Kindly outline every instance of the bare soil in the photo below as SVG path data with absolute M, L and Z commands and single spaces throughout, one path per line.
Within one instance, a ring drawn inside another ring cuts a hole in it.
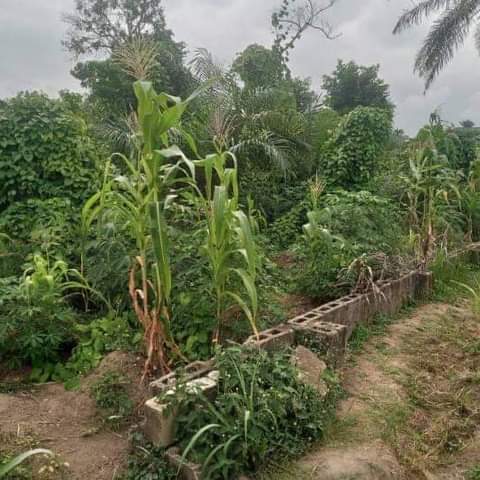
M 139 385 L 142 366 L 141 360 L 130 354 L 115 352 L 106 357 L 97 369 L 90 375 L 83 379 L 80 390 L 68 391 L 60 384 L 47 384 L 13 394 L 0 394 L 0 449 L 13 452 L 36 446 L 52 450 L 58 457 L 44 468 L 39 459 L 35 460 L 33 479 L 56 478 L 78 480 L 111 480 L 118 477 L 124 466 L 129 450 L 128 427 L 117 433 L 104 428 L 94 401 L 90 395 L 90 386 L 107 372 L 118 371 L 129 380 L 129 395 L 136 404 L 140 404 L 145 396 L 145 389 Z

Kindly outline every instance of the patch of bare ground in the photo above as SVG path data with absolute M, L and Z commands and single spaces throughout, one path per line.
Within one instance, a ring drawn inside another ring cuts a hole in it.
M 129 452 L 128 425 L 122 430 L 114 432 L 103 428 L 95 403 L 90 394 L 90 386 L 107 372 L 120 372 L 128 381 L 127 389 L 130 397 L 137 405 L 141 404 L 146 394 L 144 388 L 139 385 L 143 362 L 131 354 L 115 352 L 106 357 L 94 372 L 83 379 L 79 390 L 68 391 L 60 384 L 46 384 L 11 394 L 0 394 L 0 451 L 13 453 L 37 446 L 50 449 L 58 456 L 54 466 L 48 464 L 48 468 L 42 468 L 39 459 L 35 459 L 32 478 L 37 479 L 47 478 L 80 480 L 111 480 L 118 477 L 125 463 Z
M 364 345 L 361 353 L 355 353 L 340 373 L 346 396 L 339 404 L 336 420 L 327 433 L 324 442 L 294 464 L 281 467 L 271 479 L 284 480 L 302 479 L 309 480 L 369 480 L 384 479 L 427 480 L 438 479 L 442 480 L 469 479 L 467 471 L 480 464 L 480 320 L 467 305 L 451 306 L 444 304 L 432 304 L 419 307 L 411 314 L 390 325 L 382 336 L 372 336 Z

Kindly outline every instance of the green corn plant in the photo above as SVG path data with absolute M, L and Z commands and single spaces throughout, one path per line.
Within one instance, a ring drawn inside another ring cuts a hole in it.
M 251 222 L 248 217 L 239 207 L 239 193 L 236 157 L 230 152 L 219 152 L 195 163 L 203 168 L 205 173 L 205 194 L 200 193 L 200 200 L 207 218 L 207 239 L 205 248 L 211 265 L 213 287 L 215 292 L 217 328 L 213 337 L 214 342 L 218 342 L 222 325 L 229 310 L 231 300 L 242 309 L 248 320 L 254 334 L 258 336 L 257 322 L 258 304 L 258 297 L 255 283 L 258 259 Z M 242 282 L 248 301 L 239 293 L 231 290 L 230 286 L 233 275 L 237 277 Z M 220 185 L 213 185 L 216 177 Z M 229 160 L 233 166 L 226 166 Z
M 471 163 L 470 170 L 466 187 L 462 193 L 462 203 L 461 201 L 462 210 L 465 216 L 467 224 L 466 241 L 469 242 L 478 241 L 480 230 L 479 214 L 480 210 L 480 159 L 477 159 Z
M 42 449 L 34 449 L 25 452 L 19 455 L 3 465 L 0 465 L 0 479 L 5 477 L 22 463 L 32 456 L 41 454 L 51 456 L 54 454 L 50 450 Z
M 453 200 L 459 200 L 461 196 L 457 186 L 457 176 L 448 166 L 448 159 L 437 151 L 432 133 L 426 129 L 426 138 L 422 141 L 413 143 L 409 148 L 408 163 L 408 173 L 401 176 L 407 205 L 410 229 L 410 236 L 414 243 L 414 248 L 420 268 L 425 269 L 433 257 L 440 232 L 438 230 L 441 224 L 447 231 L 450 223 L 458 215 L 450 208 L 450 219 L 444 213 Z
M 115 155 L 126 167 L 128 175 L 115 175 L 112 166 L 108 168 L 102 189 L 87 202 L 82 212 L 83 230 L 86 234 L 102 212 L 110 212 L 127 227 L 135 243 L 135 252 L 132 257 L 129 275 L 129 293 L 134 311 L 143 328 L 145 348 L 147 357 L 143 377 L 153 370 L 159 370 L 163 373 L 168 372 L 172 354 L 182 355 L 172 339 L 170 309 L 172 285 L 168 231 L 166 212 L 180 190 L 189 186 L 194 187 L 195 166 L 176 145 L 170 145 L 170 133 L 181 131 L 180 120 L 189 102 L 193 99 L 195 94 L 184 101 L 163 93 L 157 95 L 150 82 L 136 81 L 134 87 L 138 103 L 137 119 L 139 128 L 136 138 L 136 155 L 131 159 L 122 154 Z M 192 139 L 188 136 L 187 141 L 192 144 Z

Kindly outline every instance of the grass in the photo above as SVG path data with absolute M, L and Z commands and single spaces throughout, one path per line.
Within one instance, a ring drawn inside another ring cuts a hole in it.
M 480 465 L 476 465 L 476 466 L 472 468 L 468 471 L 466 476 L 466 480 L 480 480 Z
M 477 284 L 480 277 L 480 265 L 475 262 L 471 262 L 464 258 L 448 259 L 443 255 L 438 255 L 431 266 L 431 270 L 434 276 L 434 287 L 433 300 L 449 303 L 455 303 L 459 297 L 464 297 L 468 294 L 462 284 L 473 287 Z
M 347 368 L 361 368 L 354 365 L 363 351 L 364 359 L 385 374 L 385 379 L 373 377 L 374 381 L 360 398 L 357 391 L 355 400 L 364 406 L 339 417 L 331 426 L 325 437 L 327 446 L 340 448 L 377 439 L 389 446 L 401 464 L 412 477 L 424 477 L 426 472 L 442 471 L 455 468 L 455 474 L 465 475 L 465 480 L 480 480 L 480 445 L 472 444 L 480 419 L 478 404 L 480 396 L 480 322 L 472 294 L 469 307 L 464 301 L 469 292 L 457 282 L 475 286 L 480 278 L 480 266 L 460 262 L 436 264 L 434 300 L 457 305 L 446 310 L 443 305 L 427 307 L 415 314 L 422 316 L 405 326 L 400 326 L 393 331 L 396 336 L 395 348 L 389 347 L 381 338 L 398 318 L 411 311 L 411 306 L 394 317 L 378 316 L 371 324 L 359 326 L 352 335 L 349 346 L 351 364 Z M 375 348 L 365 349 L 366 343 Z M 462 454 L 468 448 L 469 456 Z M 294 474 L 286 479 L 295 478 Z M 389 390 L 390 381 L 393 387 Z

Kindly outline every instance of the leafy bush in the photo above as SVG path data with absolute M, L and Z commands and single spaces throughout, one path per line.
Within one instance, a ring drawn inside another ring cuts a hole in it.
M 367 191 L 350 192 L 342 190 L 338 190 L 323 197 L 321 204 L 325 207 L 320 221 L 330 230 L 345 239 L 354 255 L 377 252 L 392 253 L 400 248 L 403 234 L 401 213 L 398 206 L 388 199 L 377 196 Z
M 29 199 L 13 203 L 0 214 L 0 230 L 6 233 L 18 244 L 22 244 L 23 255 L 37 251 L 46 252 L 64 256 L 66 258 L 71 258 L 75 256 L 76 246 L 76 225 L 78 221 L 78 213 L 69 198 L 50 198 L 48 199 Z
M 52 100 L 41 93 L 21 93 L 0 106 L 0 209 L 6 208 L 15 201 L 20 201 L 30 198 L 68 197 L 75 201 L 80 201 L 88 196 L 97 183 L 99 178 L 97 167 L 97 148 L 87 134 L 87 128 L 83 120 L 75 116 L 63 105 L 61 100 Z
M 94 368 L 98 366 L 103 357 L 108 353 L 118 350 L 126 351 L 138 348 L 142 335 L 131 326 L 126 314 L 122 316 L 112 314 L 105 317 L 93 320 L 88 323 L 77 323 L 72 330 L 76 338 L 77 344 L 73 349 L 70 357 L 66 363 L 58 363 L 54 365 L 47 365 L 38 372 L 40 376 L 49 377 L 56 381 L 65 382 L 65 388 L 74 389 L 80 386 L 80 375 L 87 373 Z
M 329 301 L 342 295 L 351 285 L 339 284 L 339 273 L 347 266 L 352 257 L 343 240 L 339 237 L 333 236 L 327 229 L 323 233 L 312 238 L 304 238 L 296 247 L 300 261 L 295 277 L 296 288 L 302 293 L 321 301 Z
M 320 399 L 315 389 L 299 382 L 296 369 L 292 364 L 287 353 L 278 353 L 271 355 L 263 351 L 233 348 L 221 352 L 216 359 L 220 373 L 220 383 L 217 398 L 212 404 L 204 397 L 199 401 L 198 396 L 190 396 L 180 389 L 177 395 L 181 398 L 178 427 L 181 437 L 180 445 L 187 457 L 203 465 L 204 477 L 208 479 L 233 478 L 242 473 L 252 472 L 274 456 L 294 455 L 300 453 L 310 444 L 321 437 L 329 417 L 329 403 Z
M 63 349 L 73 342 L 72 328 L 75 320 L 75 314 L 65 302 L 63 295 L 63 289 L 68 270 L 64 262 L 58 261 L 53 264 L 41 257 L 36 256 L 32 267 L 26 271 L 22 279 L 8 277 L 0 280 L 0 357 L 9 359 L 10 363 L 18 364 L 27 363 L 37 367 L 60 360 Z
M 195 227 L 192 218 L 188 225 L 175 229 L 174 236 L 176 240 L 172 257 L 172 269 L 176 280 L 173 289 L 172 295 L 173 333 L 184 354 L 191 360 L 211 358 L 211 339 L 216 326 L 215 317 L 215 306 L 210 284 L 211 275 L 207 258 L 202 253 L 204 235 L 198 220 Z M 177 222 L 181 218 L 177 217 Z
M 390 136 L 392 128 L 392 119 L 387 111 L 369 107 L 357 107 L 342 119 L 331 138 L 324 144 L 321 161 L 322 173 L 334 184 L 346 187 L 360 185 L 368 181 L 374 174 L 378 165 L 379 158 Z
M 319 199 L 319 205 L 308 216 L 310 223 L 304 226 L 306 235 L 295 247 L 300 260 L 296 278 L 298 289 L 304 294 L 326 301 L 337 297 L 354 285 L 355 279 L 344 275 L 340 281 L 340 275 L 350 264 L 354 258 L 380 252 L 388 255 L 398 252 L 403 236 L 401 216 L 394 204 L 388 200 L 374 195 L 367 191 L 351 192 L 339 190 L 333 193 L 327 194 Z

